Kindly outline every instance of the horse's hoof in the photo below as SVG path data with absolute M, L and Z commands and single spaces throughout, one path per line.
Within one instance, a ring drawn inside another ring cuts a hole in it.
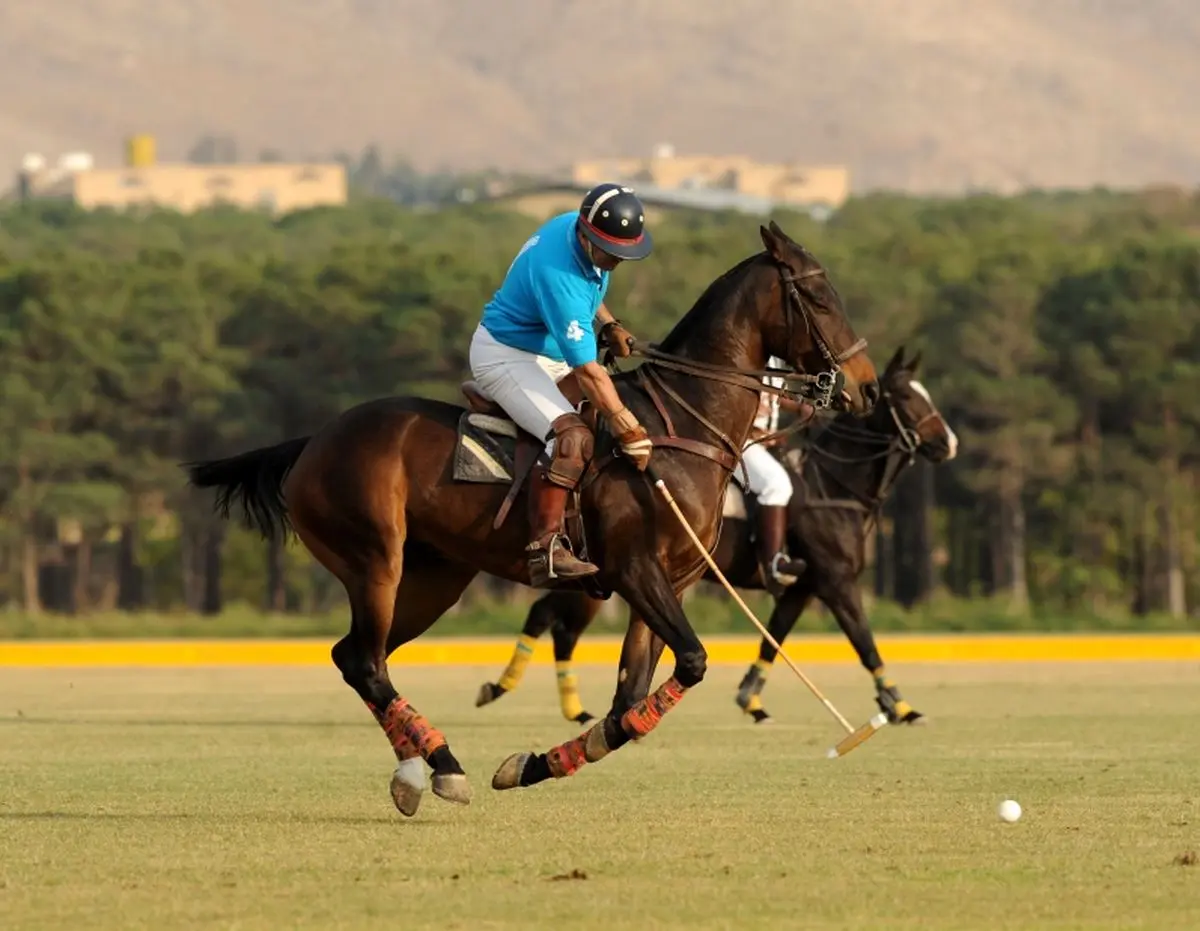
M 432 780 L 432 790 L 438 797 L 456 804 L 467 805 L 471 799 L 471 792 L 467 776 L 461 773 L 435 773 Z
M 492 780 L 492 788 L 500 791 L 521 787 L 521 778 L 527 766 L 533 755 L 527 752 L 512 754 L 502 763 L 495 773 Z
M 575 724 L 584 725 L 589 723 L 595 719 L 593 715 L 585 711 L 581 711 L 578 715 L 571 719 Z
M 877 704 L 887 717 L 888 724 L 893 725 L 903 724 L 914 725 L 926 723 L 925 716 L 912 707 L 907 701 L 901 697 L 894 687 L 879 690 L 875 699 Z
M 757 709 L 752 711 L 747 712 L 755 724 L 771 724 L 775 723 L 774 719 L 763 709 Z
M 395 806 L 399 812 L 407 817 L 413 817 L 418 810 L 424 789 L 424 773 L 421 768 L 414 772 L 404 773 L 404 764 L 401 764 L 393 774 L 390 783 L 390 793 Z M 423 768 L 424 764 L 419 758 L 415 761 Z
M 494 702 L 507 691 L 497 684 L 488 682 L 481 685 L 477 694 L 475 705 L 477 708 Z

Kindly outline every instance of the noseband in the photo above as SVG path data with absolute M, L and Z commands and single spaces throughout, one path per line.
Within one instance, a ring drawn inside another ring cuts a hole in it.
M 812 269 L 799 274 L 791 273 L 791 269 L 779 264 L 781 288 L 785 295 L 784 312 L 788 322 L 788 347 L 792 345 L 794 315 L 799 314 L 811 339 L 829 367 L 826 371 L 817 374 L 806 399 L 818 410 L 824 410 L 832 407 L 833 398 L 843 390 L 845 379 L 841 372 L 841 364 L 865 350 L 869 344 L 866 339 L 861 338 L 842 352 L 835 354 L 820 327 L 814 320 L 809 306 L 803 299 L 797 287 L 797 282 L 826 274 L 823 268 Z M 780 370 L 771 370 L 779 373 L 773 377 L 789 374 Z
M 842 465 L 862 465 L 883 459 L 887 460 L 873 492 L 861 496 L 839 479 L 835 471 L 822 468 L 819 461 L 813 461 L 819 470 L 852 495 L 850 506 L 863 509 L 871 516 L 878 515 L 900 475 L 915 462 L 918 451 L 924 442 L 920 435 L 921 426 L 932 420 L 941 420 L 942 416 L 932 403 L 930 412 L 921 417 L 913 427 L 905 425 L 899 414 L 892 392 L 884 390 L 879 403 L 885 404 L 896 429 L 894 434 L 886 436 L 863 429 L 856 428 L 849 430 L 832 423 L 827 428 L 833 435 L 882 447 L 876 452 L 856 457 L 839 456 L 813 443 L 808 450 L 818 458 Z M 810 502 L 808 506 L 839 507 L 843 504 L 836 500 L 819 500 Z

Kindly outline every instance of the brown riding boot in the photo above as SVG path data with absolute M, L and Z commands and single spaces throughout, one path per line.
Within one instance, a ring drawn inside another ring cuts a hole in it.
M 569 544 L 562 535 L 563 517 L 569 490 L 548 480 L 544 468 L 535 467 L 530 477 L 529 517 L 533 540 L 526 549 L 531 585 L 536 588 L 552 587 L 555 581 L 578 579 L 599 573 L 599 567 L 579 559 L 569 550 Z
M 788 508 L 784 506 L 764 506 L 760 504 L 758 508 L 758 550 L 760 561 L 768 577 L 764 581 L 768 589 L 791 586 L 805 572 L 807 565 L 803 559 L 789 557 L 786 551 L 786 539 Z

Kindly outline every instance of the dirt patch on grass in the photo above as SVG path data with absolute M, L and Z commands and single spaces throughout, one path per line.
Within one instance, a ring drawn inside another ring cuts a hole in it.
M 549 881 L 560 881 L 583 880 L 587 880 L 588 876 L 586 872 L 578 869 L 573 869 L 568 873 L 559 874 L 549 877 Z

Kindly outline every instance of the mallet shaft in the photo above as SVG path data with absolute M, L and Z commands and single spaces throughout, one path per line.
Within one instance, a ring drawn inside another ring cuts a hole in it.
M 796 675 L 850 735 L 855 735 L 855 729 L 807 676 L 798 668 L 725 577 L 703 544 L 698 537 L 662 479 L 652 476 L 655 484 L 715 576 L 762 635 L 774 648 Z

